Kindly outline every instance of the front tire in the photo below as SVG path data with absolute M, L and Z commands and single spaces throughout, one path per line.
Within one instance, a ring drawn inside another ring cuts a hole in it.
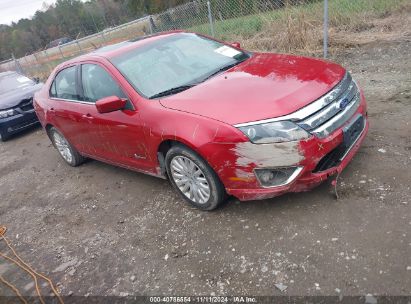
M 225 200 L 226 194 L 225 189 L 218 176 L 208 164 L 197 153 L 182 145 L 174 145 L 167 153 L 165 159 L 166 167 L 170 182 L 173 186 L 183 197 L 187 201 L 193 206 L 202 210 L 212 210 L 218 207 Z
M 80 154 L 67 140 L 56 128 L 52 127 L 48 131 L 50 139 L 62 158 L 64 159 L 66 163 L 73 167 L 74 167 L 78 166 L 84 162 L 84 157 L 80 155 Z
M 0 132 L 0 141 L 4 142 L 8 140 L 10 137 L 10 136 L 5 134 L 5 133 Z

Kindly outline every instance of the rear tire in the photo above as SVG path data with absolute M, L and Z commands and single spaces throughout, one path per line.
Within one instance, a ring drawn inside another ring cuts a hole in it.
M 182 145 L 175 145 L 166 153 L 165 161 L 167 172 L 169 179 L 174 188 L 181 194 L 183 198 L 193 206 L 202 210 L 212 210 L 218 207 L 221 203 L 225 201 L 226 195 L 225 189 L 219 178 L 212 168 L 196 153 L 190 149 Z
M 48 131 L 49 136 L 54 146 L 57 150 L 66 163 L 73 167 L 79 166 L 81 164 L 86 160 L 68 141 L 56 128 L 52 127 Z

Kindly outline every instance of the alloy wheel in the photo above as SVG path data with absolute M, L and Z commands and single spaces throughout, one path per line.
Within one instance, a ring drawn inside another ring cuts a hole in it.
M 210 197 L 210 187 L 208 182 L 202 170 L 190 159 L 186 157 L 182 156 L 175 156 L 171 161 L 170 165 L 171 169 L 171 176 L 173 180 L 181 192 L 188 198 L 196 203 L 203 204 L 207 203 Z
M 69 163 L 70 163 L 73 161 L 73 157 L 69 144 L 65 138 L 60 134 L 56 132 L 54 132 L 53 135 L 54 142 L 57 149 L 63 158 Z

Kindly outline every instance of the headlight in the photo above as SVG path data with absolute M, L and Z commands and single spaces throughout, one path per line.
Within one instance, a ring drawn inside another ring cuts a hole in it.
M 10 110 L 0 111 L 0 118 L 7 118 L 7 117 L 15 115 L 17 113 L 12 109 Z
M 240 130 L 249 138 L 251 142 L 260 144 L 261 143 L 272 143 L 293 141 L 308 138 L 310 134 L 292 122 L 290 121 L 277 121 L 279 122 L 274 122 L 262 124 L 258 124 L 247 126 L 239 127 Z

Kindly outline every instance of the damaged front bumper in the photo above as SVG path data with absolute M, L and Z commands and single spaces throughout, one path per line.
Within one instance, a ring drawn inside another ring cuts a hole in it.
M 307 191 L 317 186 L 331 177 L 339 174 L 349 163 L 357 152 L 365 138 L 368 131 L 369 125 L 368 120 L 365 120 L 365 125 L 362 133 L 340 161 L 340 159 L 335 159 L 338 165 L 322 170 L 317 170 L 321 160 L 333 154 L 339 147 L 342 143 L 342 134 L 339 132 L 327 140 L 323 141 L 317 143 L 319 149 L 323 150 L 324 152 L 315 157 L 309 157 L 302 163 L 305 163 L 300 172 L 292 181 L 285 185 L 267 188 L 244 188 L 240 189 L 236 188 L 227 189 L 227 192 L 232 195 L 243 201 L 265 199 L 275 197 L 290 192 L 298 192 Z M 314 161 L 319 158 L 318 162 Z
M 220 149 L 222 154 L 216 153 L 214 159 L 209 159 L 226 188 L 226 192 L 242 201 L 263 199 L 275 197 L 290 192 L 298 192 L 307 191 L 317 186 L 331 177 L 337 175 L 346 167 L 358 150 L 365 138 L 369 127 L 365 98 L 361 92 L 358 105 L 346 120 L 332 132 L 323 136 L 314 135 L 307 139 L 296 142 L 292 142 L 272 144 L 253 144 L 248 142 L 238 143 L 232 146 L 219 145 L 219 147 L 214 146 L 214 149 Z M 256 173 L 259 170 L 275 170 L 280 168 L 292 168 L 289 172 L 289 177 L 278 185 L 269 187 L 263 184 Z

